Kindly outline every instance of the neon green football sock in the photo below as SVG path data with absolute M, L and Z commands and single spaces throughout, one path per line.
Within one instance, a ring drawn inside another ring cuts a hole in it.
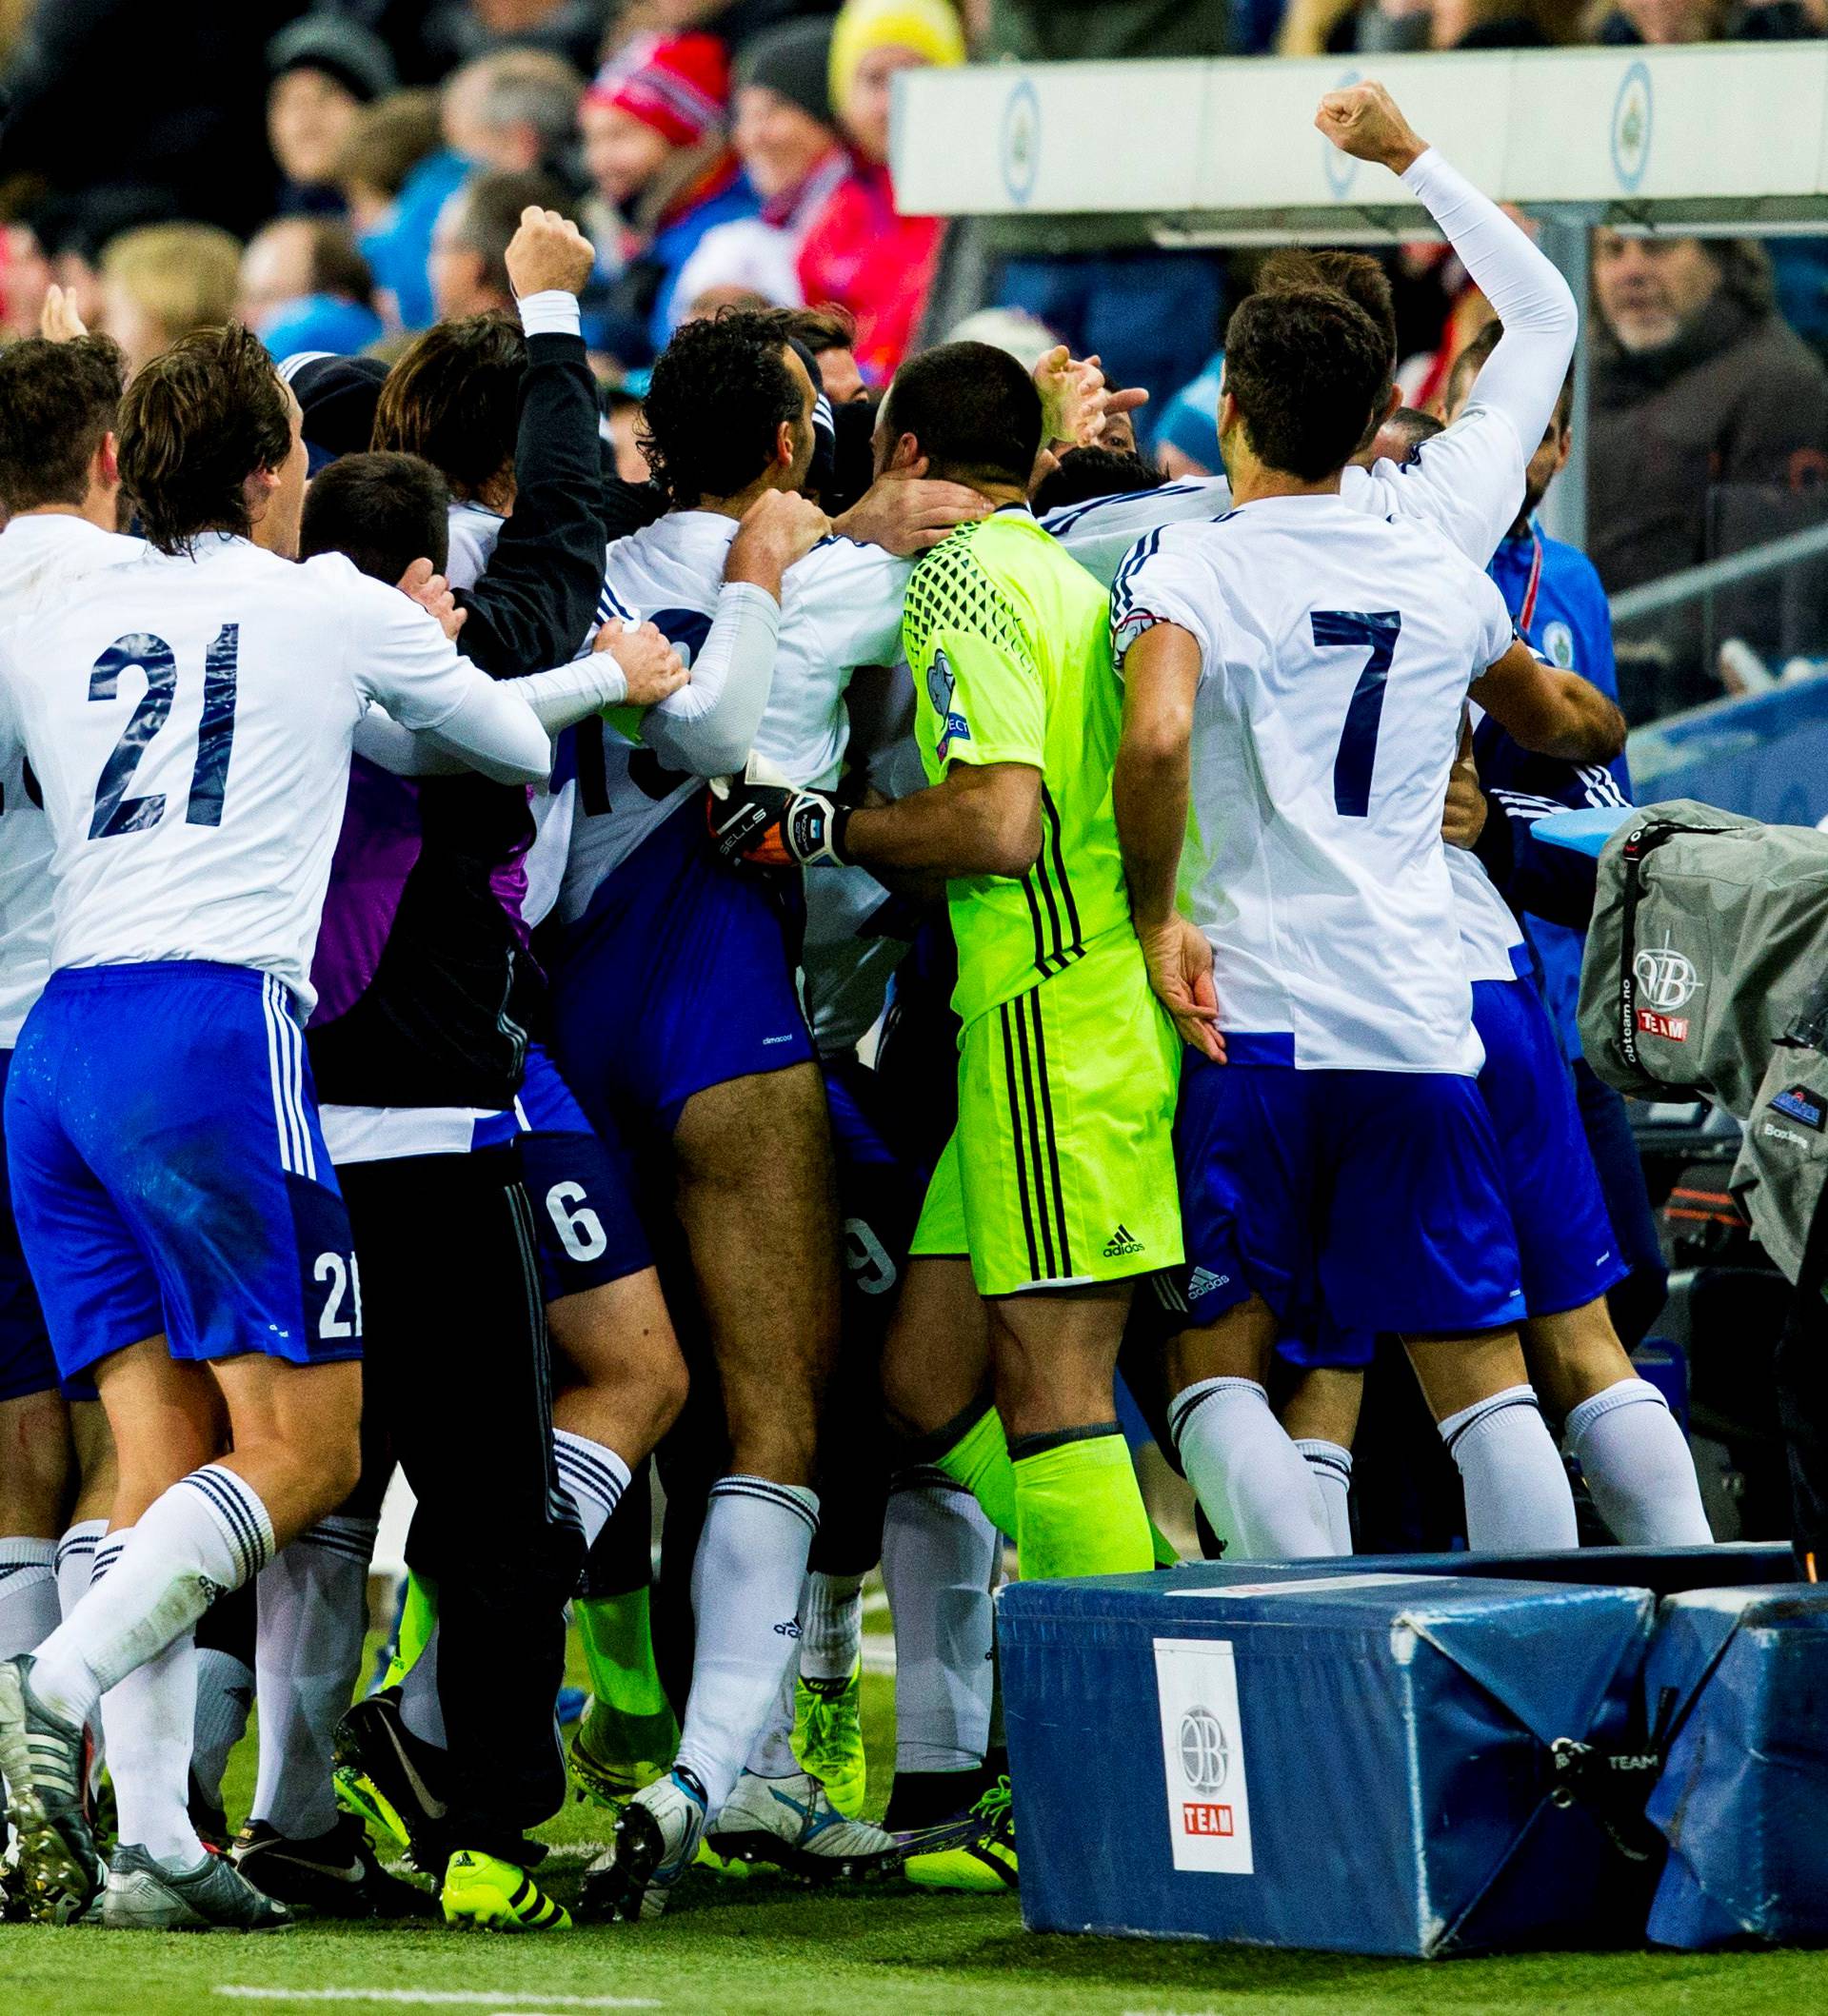
M 1168 1569 L 1179 1565 L 1181 1559 L 1178 1551 L 1145 1512 L 1154 1557 L 1154 1566 L 1159 1569 Z
M 935 1459 L 935 1467 L 976 1496 L 984 1513 L 1002 1532 L 1012 1538 L 1016 1535 L 1018 1494 L 1016 1478 L 1002 1420 L 993 1406 L 986 1404 L 984 1411 L 945 1452 Z
M 394 1652 L 383 1683 L 384 1688 L 398 1687 L 422 1654 L 438 1620 L 437 1585 L 409 1570 Z
M 1146 1571 L 1155 1566 L 1155 1550 L 1130 1454 L 1116 1421 L 1076 1431 L 1021 1438 L 1013 1456 L 1017 1507 L 1017 1543 L 1023 1579 L 1034 1580 Z
M 650 1592 L 646 1587 L 611 1596 L 574 1599 L 571 1609 L 579 1631 L 594 1700 L 633 1720 L 646 1721 L 660 1717 L 671 1718 L 673 1712 L 657 1670 L 650 1629 Z

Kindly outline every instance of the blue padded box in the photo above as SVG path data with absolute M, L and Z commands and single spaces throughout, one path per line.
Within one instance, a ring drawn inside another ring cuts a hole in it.
M 1649 1888 L 1644 1866 L 1628 1864 L 1591 1813 L 1553 1800 L 1550 1747 L 1560 1738 L 1630 1749 L 1654 1599 L 1643 1590 L 1358 1571 L 1335 1560 L 1290 1566 L 1195 1564 L 1163 1574 L 1016 1584 L 1001 1595 L 998 1627 L 1026 1924 L 1032 1928 L 1244 1942 L 1416 1958 L 1487 1947 L 1637 1940 Z
M 1691 1949 L 1750 1940 L 1798 1945 L 1828 1939 L 1828 1587 L 1798 1585 L 1788 1591 L 1719 1589 L 1676 1595 L 1662 1604 L 1644 1676 L 1651 1723 L 1670 1749 L 1647 1813 L 1669 1842 L 1669 1855 L 1649 1913 L 1648 1935 L 1655 1944 Z
M 1788 1544 L 1736 1542 L 1697 1547 L 1589 1547 L 1577 1550 L 1507 1555 L 1474 1554 L 1463 1552 L 1353 1555 L 1349 1559 L 1352 1571 L 1625 1586 L 1646 1589 L 1659 1595 L 1724 1585 L 1787 1584 L 1796 1581 L 1797 1565 Z M 1335 1558 L 1322 1571 L 1335 1573 L 1343 1564 Z M 1322 1571 L 1321 1564 L 1307 1563 L 1306 1573 Z

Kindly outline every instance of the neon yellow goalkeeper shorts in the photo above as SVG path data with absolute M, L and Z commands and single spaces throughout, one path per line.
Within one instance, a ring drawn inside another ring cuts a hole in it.
M 997 1295 L 1123 1279 L 1180 1264 L 1183 1256 L 1172 1137 L 1182 1044 L 1150 989 L 1140 946 L 1126 930 L 1094 945 L 1078 962 L 966 1024 L 960 1043 L 959 1120 L 931 1180 L 911 1249 L 913 1255 L 968 1255 L 980 1294 Z

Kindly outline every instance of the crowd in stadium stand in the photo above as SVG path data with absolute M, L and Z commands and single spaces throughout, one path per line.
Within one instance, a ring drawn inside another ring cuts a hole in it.
M 990 326 L 1006 346 L 1038 355 L 1056 336 L 1152 398 L 1138 424 L 1143 448 L 1173 475 L 1216 468 L 1216 342 L 1262 256 L 1111 248 L 1064 254 L 1024 239 L 899 214 L 888 160 L 889 104 L 896 71 L 977 58 L 1386 51 L 1805 38 L 1828 29 L 1825 0 L 1194 0 L 1176 8 L 1055 0 L 206 0 L 175 11 L 109 0 L 43 0 L 14 12 L 3 80 L 10 100 L 0 163 L 0 331 L 30 331 L 53 278 L 139 362 L 185 330 L 242 315 L 276 351 L 391 352 L 434 319 L 508 304 L 500 259 L 525 202 L 575 213 L 599 250 L 586 329 L 635 475 L 631 418 L 652 359 L 680 322 L 726 303 L 831 306 L 850 321 L 859 387 L 882 386 L 906 353 L 986 305 L 1012 310 Z M 1620 240 L 1597 245 L 1587 544 L 1611 594 L 1818 522 L 1828 428 L 1828 241 Z M 1743 688 L 1823 649 L 1828 615 L 1807 577 L 1785 592 L 1653 617 L 1620 633 L 1621 697 L 1636 721 Z M 1490 310 L 1443 246 L 1418 243 L 1393 253 L 1407 397 L 1427 408 Z M 132 121 L 95 122 L 92 106 L 130 102 Z

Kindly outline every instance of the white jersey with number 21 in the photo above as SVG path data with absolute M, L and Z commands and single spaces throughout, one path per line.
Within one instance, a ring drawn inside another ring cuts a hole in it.
M 12 610 L 0 639 L 0 761 L 22 748 L 40 782 L 53 843 L 54 931 L 50 968 L 167 960 L 212 961 L 273 973 L 308 1014 L 310 962 L 348 786 L 351 735 L 371 701 L 414 731 L 437 731 L 487 682 L 453 650 L 434 618 L 396 590 L 363 576 L 340 554 L 294 564 L 238 538 L 205 533 L 190 553 L 170 557 L 150 549 Z

